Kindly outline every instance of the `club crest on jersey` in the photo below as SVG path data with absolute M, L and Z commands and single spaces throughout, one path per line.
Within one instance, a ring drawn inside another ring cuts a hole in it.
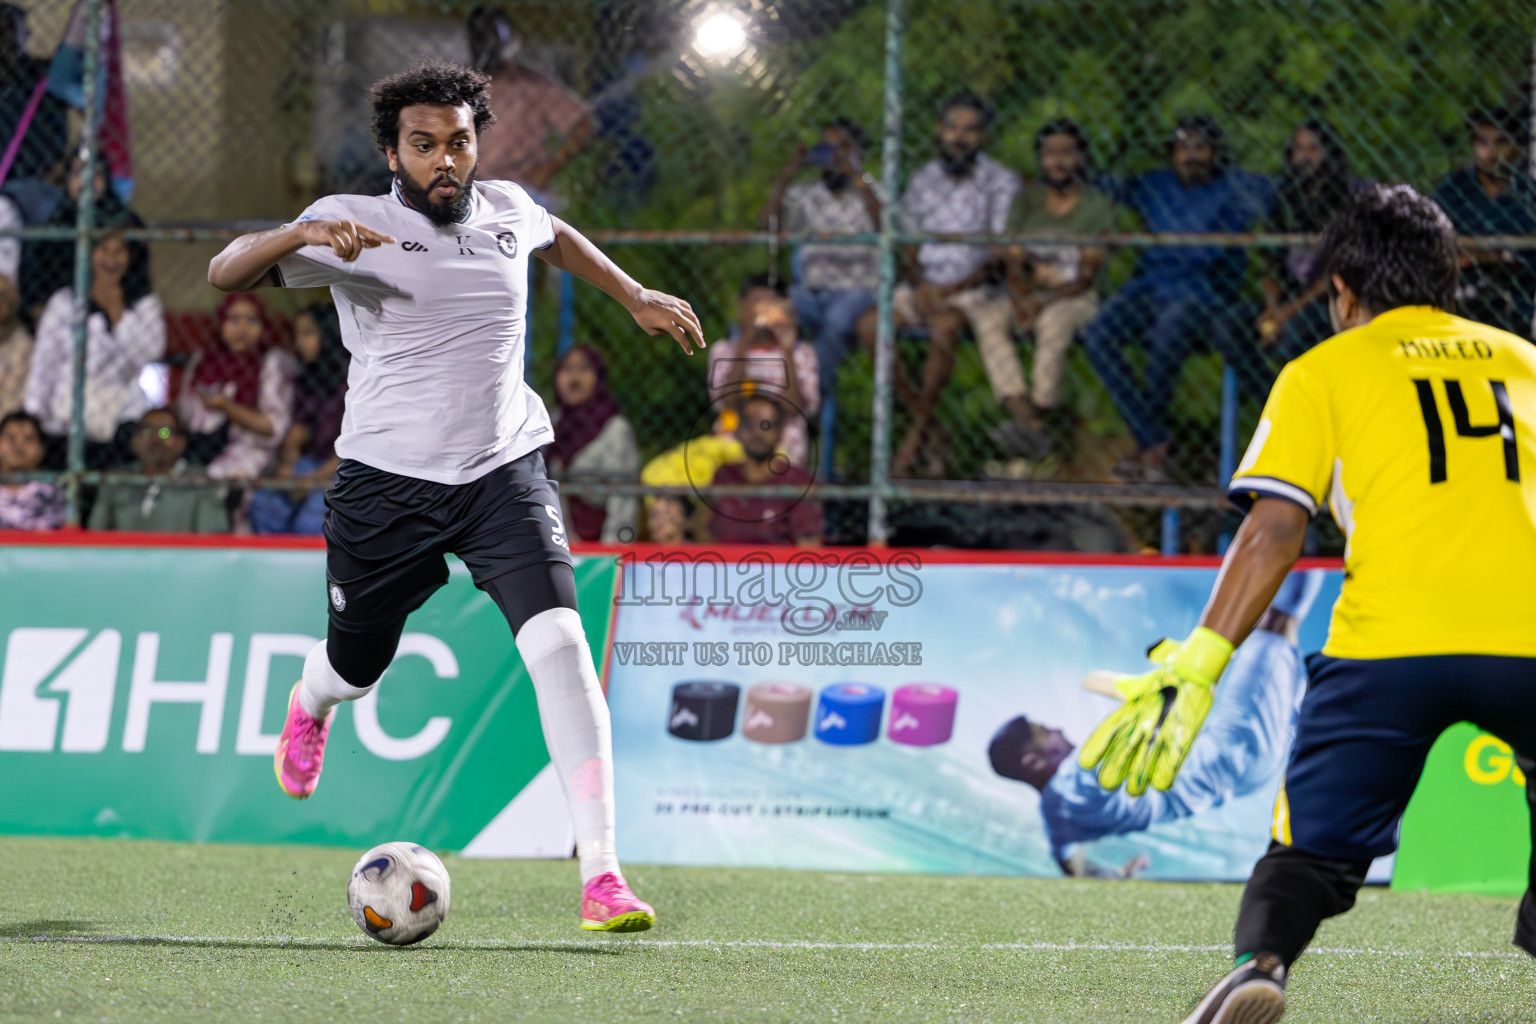
M 516 257 L 518 250 L 518 244 L 515 234 L 511 232 L 503 232 L 496 235 L 496 243 L 499 250 L 504 256 L 510 259 Z
M 333 583 L 329 588 L 329 594 L 330 600 L 334 608 L 339 612 L 344 611 L 347 603 L 344 593 L 339 586 Z

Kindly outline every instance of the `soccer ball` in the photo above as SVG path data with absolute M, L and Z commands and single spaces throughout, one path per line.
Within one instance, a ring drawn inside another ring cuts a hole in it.
M 437 856 L 422 846 L 407 842 L 389 842 L 375 847 L 364 854 L 353 869 L 348 887 L 348 901 L 356 922 L 368 936 L 386 944 L 407 945 L 418 942 L 434 933 L 448 914 L 450 901 L 450 880 L 446 868 Z

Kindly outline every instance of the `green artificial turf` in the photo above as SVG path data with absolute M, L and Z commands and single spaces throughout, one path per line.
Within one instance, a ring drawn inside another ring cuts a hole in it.
M 658 928 L 635 937 L 580 933 L 574 863 L 446 860 L 453 879 L 452 912 L 441 932 L 416 948 L 396 949 L 363 938 L 346 910 L 344 890 L 357 851 L 301 847 L 198 846 L 127 841 L 4 839 L 0 841 L 0 1021 L 499 1021 L 880 1021 L 1177 1022 L 1230 963 L 1226 948 L 1240 890 L 1232 885 L 831 874 L 628 866 L 626 873 L 638 893 L 658 906 Z M 1292 980 L 1287 1021 L 1536 1021 L 1536 965 L 1509 945 L 1514 899 L 1416 895 L 1369 889 L 1353 913 L 1327 924 Z

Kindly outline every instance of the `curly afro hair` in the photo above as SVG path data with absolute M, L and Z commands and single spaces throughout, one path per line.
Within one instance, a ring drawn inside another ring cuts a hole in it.
M 1459 276 L 1459 251 L 1454 227 L 1439 206 L 1407 185 L 1377 184 L 1361 188 L 1323 230 L 1315 259 L 1316 275 L 1338 275 L 1372 314 L 1406 306 L 1426 305 L 1453 312 Z
M 371 89 L 373 108 L 372 130 L 375 143 L 382 153 L 398 147 L 399 114 L 404 107 L 419 104 L 470 106 L 477 138 L 496 121 L 489 105 L 489 75 L 451 62 L 429 60 L 374 83 Z

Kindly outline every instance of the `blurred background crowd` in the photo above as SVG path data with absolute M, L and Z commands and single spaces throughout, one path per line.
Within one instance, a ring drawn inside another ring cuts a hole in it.
M 93 475 L 72 505 L 81 525 L 100 530 L 319 534 L 349 369 L 336 313 L 324 293 L 216 294 L 201 278 L 222 233 L 283 222 L 319 194 L 386 191 L 390 174 L 367 136 L 367 83 L 423 55 L 472 62 L 490 74 L 497 125 L 481 140 L 479 177 L 510 179 L 599 240 L 643 282 L 688 297 L 718 340 L 692 362 L 635 332 L 619 311 L 547 267 L 538 268 L 529 320 L 529 376 L 556 418 L 547 464 L 567 485 L 567 523 L 581 541 L 824 545 L 868 540 L 875 417 L 873 357 L 885 291 L 894 346 L 882 537 L 896 543 L 1123 551 L 1214 551 L 1235 521 L 1216 496 L 1280 366 L 1330 336 L 1326 282 L 1314 269 L 1309 239 L 1364 181 L 1407 181 L 1434 195 L 1466 241 L 1459 312 L 1530 338 L 1536 295 L 1536 181 L 1531 175 L 1533 13 L 1497 0 L 1377 5 L 1179 0 L 1135 3 L 607 0 L 520 3 L 95 0 L 101 43 L 87 55 L 88 3 L 0 3 L 0 246 L 0 486 L 0 528 L 59 529 L 72 512 L 65 481 L 75 390 L 77 283 L 86 288 L 82 460 Z M 93 205 L 82 276 L 75 265 L 83 185 Z M 891 104 L 900 107 L 899 152 L 889 154 Z M 89 170 L 80 143 L 84 124 L 97 131 Z M 900 46 L 899 83 L 884 72 L 891 45 Z M 1338 537 L 1320 526 L 1317 550 L 1336 549 Z M 881 180 L 890 154 L 899 180 Z

